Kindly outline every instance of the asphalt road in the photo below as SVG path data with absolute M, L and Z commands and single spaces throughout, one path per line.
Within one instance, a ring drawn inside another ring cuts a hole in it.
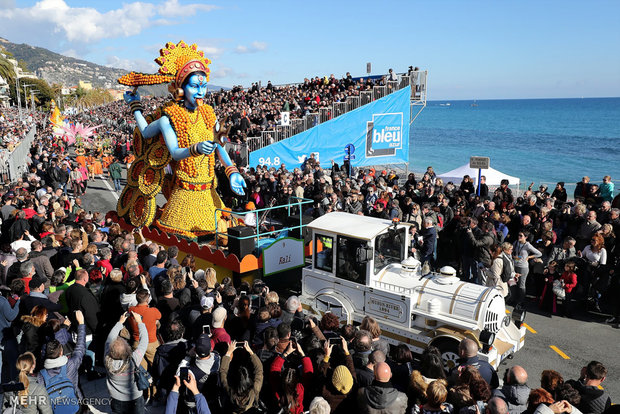
M 535 303 L 529 303 L 528 312 L 525 322 L 529 328 L 527 333 L 525 346 L 522 350 L 515 354 L 514 358 L 504 363 L 500 369 L 500 378 L 508 367 L 518 365 L 524 367 L 529 374 L 528 385 L 533 388 L 540 388 L 540 375 L 544 369 L 552 369 L 557 371 L 566 379 L 578 379 L 582 367 L 586 366 L 590 361 L 595 360 L 603 363 L 608 371 L 608 377 L 602 385 L 612 397 L 612 402 L 620 403 L 620 329 L 616 329 L 605 323 L 606 316 L 591 314 L 584 312 L 577 312 L 574 319 L 560 317 L 539 311 Z
M 576 317 L 572 319 L 555 316 L 539 311 L 535 303 L 531 302 L 527 304 L 528 313 L 525 322 L 530 329 L 527 334 L 525 347 L 515 355 L 513 359 L 505 361 L 499 369 L 500 379 L 507 367 L 519 365 L 525 368 L 529 375 L 528 385 L 533 388 L 539 388 L 541 371 L 547 369 L 557 370 L 565 379 L 575 379 L 579 377 L 581 368 L 594 359 L 601 362 L 608 368 L 608 376 L 603 385 L 612 398 L 612 402 L 620 402 L 620 329 L 615 329 L 604 322 L 605 316 L 576 311 Z M 85 210 L 105 212 L 115 209 L 118 194 L 112 192 L 113 186 L 111 181 L 98 177 L 94 182 L 90 182 L 86 193 L 82 198 Z M 158 205 L 163 203 L 162 195 L 158 201 Z

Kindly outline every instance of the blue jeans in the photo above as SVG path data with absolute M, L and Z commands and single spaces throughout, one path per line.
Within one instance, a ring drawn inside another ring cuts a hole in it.
M 121 190 L 121 182 L 120 178 L 115 178 L 113 179 L 115 191 L 120 192 Z
M 472 280 L 470 280 L 470 282 L 478 284 L 480 284 L 483 279 L 484 275 L 482 274 L 485 270 L 485 267 L 483 263 L 475 260 L 472 260 Z
M 462 280 L 466 281 L 470 281 L 476 277 L 476 268 L 474 260 L 469 256 L 462 256 Z

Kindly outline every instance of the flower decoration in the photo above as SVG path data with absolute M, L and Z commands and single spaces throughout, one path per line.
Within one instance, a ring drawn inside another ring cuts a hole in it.
M 60 131 L 54 130 L 54 136 L 59 137 L 63 137 L 63 139 L 68 145 L 79 144 L 80 147 L 86 142 L 90 142 L 95 134 L 95 130 L 102 125 L 99 125 L 91 127 L 87 127 L 80 123 L 73 124 L 63 124 L 59 126 Z

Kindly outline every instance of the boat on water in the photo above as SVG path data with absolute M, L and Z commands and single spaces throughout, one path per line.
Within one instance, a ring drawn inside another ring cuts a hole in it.
M 469 106 L 474 107 L 478 107 L 478 105 L 475 99 L 472 104 Z
M 443 106 L 451 106 L 451 103 L 449 102 L 445 103 L 441 103 L 438 105 Z

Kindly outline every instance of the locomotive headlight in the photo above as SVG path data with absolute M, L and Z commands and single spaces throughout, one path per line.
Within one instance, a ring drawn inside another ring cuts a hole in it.
M 483 351 L 484 353 L 488 353 L 495 339 L 495 334 L 489 331 L 485 330 L 484 330 L 480 333 L 479 338 L 479 340 L 483 347 Z
M 515 307 L 512 312 L 512 319 L 515 324 L 517 328 L 521 328 L 522 324 L 523 324 L 526 316 L 527 311 L 524 309 L 519 307 Z

